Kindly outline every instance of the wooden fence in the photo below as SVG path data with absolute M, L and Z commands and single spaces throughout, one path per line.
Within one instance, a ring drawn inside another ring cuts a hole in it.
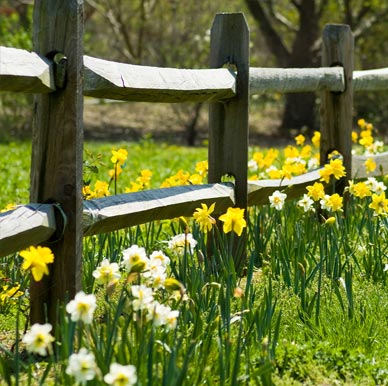
M 322 95 L 321 118 L 321 163 L 326 162 L 328 152 L 336 148 L 343 156 L 348 176 L 365 176 L 364 158 L 351 156 L 352 105 L 353 91 L 388 90 L 388 68 L 368 71 L 353 71 L 353 36 L 347 25 L 327 25 L 323 33 L 323 59 L 321 68 L 299 69 L 253 68 L 249 66 L 249 32 L 243 13 L 216 15 L 211 31 L 211 47 L 210 68 L 200 70 L 147 67 L 113 62 L 82 55 L 83 26 L 82 21 L 83 5 L 81 0 L 35 0 L 33 27 L 34 52 L 0 46 L 0 91 L 35 93 L 30 194 L 30 203 L 0 215 L 0 258 L 29 246 L 48 242 L 56 257 L 49 276 L 42 281 L 31 285 L 31 322 L 42 322 L 46 316 L 54 323 L 58 302 L 71 298 L 81 287 L 82 236 L 112 231 L 151 221 L 191 215 L 201 203 L 215 203 L 219 214 L 234 205 L 243 208 L 252 205 L 267 203 L 269 195 L 276 189 L 287 188 L 289 198 L 300 196 L 306 186 L 320 178 L 317 170 L 288 180 L 247 181 L 248 148 L 248 111 L 250 95 L 276 91 L 284 93 L 293 92 L 320 91 Z M 162 102 L 209 102 L 209 184 L 158 189 L 86 201 L 82 200 L 83 140 L 82 117 L 84 96 L 131 101 Z M 384 154 L 375 157 L 378 174 L 388 170 L 388 156 Z M 224 175 L 234 175 L 235 184 L 220 183 Z

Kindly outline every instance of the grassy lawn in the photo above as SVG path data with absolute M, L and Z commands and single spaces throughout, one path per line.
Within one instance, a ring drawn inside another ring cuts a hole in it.
M 387 221 L 388 202 L 375 203 L 383 193 L 377 194 L 369 185 L 369 194 L 359 195 L 358 186 L 348 197 L 346 215 L 342 206 L 321 211 L 318 199 L 306 210 L 296 201 L 285 201 L 278 209 L 272 205 L 248 208 L 246 242 L 247 258 L 244 276 L 234 271 L 233 261 L 238 253 L 232 246 L 239 238 L 232 222 L 232 231 L 227 233 L 223 227 L 204 232 L 200 222 L 192 218 L 151 223 L 117 232 L 84 238 L 83 291 L 91 297 L 82 300 L 94 317 L 75 313 L 78 305 L 69 303 L 59 311 L 60 328 L 55 329 L 55 341 L 47 343 L 45 355 L 33 354 L 34 344 L 22 338 L 28 309 L 28 287 L 31 274 L 22 269 L 23 259 L 18 254 L 0 260 L 0 298 L 0 384 L 73 385 L 77 381 L 89 385 L 118 384 L 117 373 L 128 377 L 127 385 L 258 385 L 388 385 L 387 337 L 388 317 L 387 266 L 388 262 Z M 149 139 L 138 143 L 86 143 L 85 176 L 93 190 L 97 181 L 110 182 L 112 150 L 127 149 L 126 159 L 121 163 L 116 188 L 119 193 L 139 186 L 157 188 L 170 177 L 195 178 L 197 162 L 207 159 L 207 148 L 187 148 L 156 143 Z M 28 202 L 30 144 L 26 143 L 1 145 L 0 178 L 3 184 L 0 205 Z M 252 149 L 250 155 L 257 163 L 286 157 L 258 153 L 258 149 Z M 9 292 L 18 282 L 21 286 L 19 296 Z M 153 172 L 150 179 L 141 173 L 145 170 Z M 251 176 L 260 177 L 259 171 L 251 169 Z M 115 186 L 111 182 L 108 189 L 112 195 Z M 331 197 L 333 192 L 328 189 L 324 192 Z M 203 221 L 211 221 L 211 212 Z M 119 369 L 111 364 L 127 366 Z M 295 151 L 288 148 L 288 156 Z M 39 331 L 46 338 L 48 333 Z M 20 339 L 15 339 L 15 330 Z M 374 182 L 384 184 L 384 180 Z

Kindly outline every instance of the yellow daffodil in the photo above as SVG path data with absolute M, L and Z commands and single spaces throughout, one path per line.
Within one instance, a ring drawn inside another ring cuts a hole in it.
M 358 119 L 357 123 L 360 128 L 363 129 L 365 127 L 366 123 L 365 119 L 361 118 L 359 119 Z
M 111 161 L 113 164 L 123 165 L 127 159 L 128 153 L 125 149 L 120 148 L 119 150 L 112 150 L 112 154 Z
M 305 142 L 305 136 L 301 134 L 300 134 L 294 138 L 296 143 L 296 145 L 301 146 L 303 146 Z
M 345 168 L 341 159 L 331 159 L 329 165 L 330 167 L 333 175 L 335 178 L 336 179 L 340 179 L 340 178 L 345 176 L 346 174 Z
M 22 269 L 26 270 L 30 269 L 32 274 L 35 281 L 40 281 L 45 273 L 48 276 L 49 272 L 47 264 L 54 262 L 54 256 L 52 252 L 49 248 L 40 246 L 36 247 L 36 248 L 32 246 L 27 249 L 20 252 L 19 254 L 23 257 L 24 261 L 22 265 Z
M 312 185 L 306 187 L 308 188 L 306 188 L 308 192 L 307 195 L 313 199 L 315 201 L 317 201 L 323 198 L 325 194 L 323 184 L 318 182 L 316 182 Z
M 224 233 L 228 233 L 233 231 L 239 236 L 241 236 L 243 230 L 246 226 L 246 221 L 244 218 L 244 209 L 236 208 L 228 208 L 226 213 L 219 217 L 219 220 L 223 222 L 223 229 Z
M 371 187 L 364 181 L 362 181 L 352 185 L 351 190 L 349 187 L 349 192 L 356 197 L 361 198 L 361 199 L 366 197 L 371 196 L 372 192 L 371 191 Z
M 206 177 L 208 170 L 208 161 L 206 160 L 204 161 L 197 162 L 195 169 L 202 177 Z
M 342 211 L 343 201 L 343 196 L 342 198 L 339 194 L 335 193 L 336 194 L 331 195 L 328 200 L 328 204 L 332 212 Z
M 280 179 L 282 176 L 282 171 L 278 169 L 274 166 L 271 167 L 266 170 L 266 171 L 270 179 Z
M 91 199 L 95 198 L 95 192 L 91 189 L 89 185 L 84 185 L 82 191 L 83 197 L 88 200 Z
M 368 158 L 364 163 L 366 170 L 367 173 L 373 172 L 376 168 L 376 163 L 372 158 Z
M 286 158 L 295 158 L 299 156 L 299 151 L 295 146 L 289 145 L 284 149 L 284 154 Z
M 312 149 L 311 145 L 305 145 L 301 150 L 300 155 L 303 159 L 307 159 L 311 157 L 312 153 Z
M 359 140 L 359 144 L 365 147 L 371 146 L 372 145 L 374 140 L 372 136 L 369 131 L 363 131 L 360 133 L 361 139 Z
M 104 197 L 110 195 L 108 182 L 107 183 L 103 181 L 97 180 L 94 187 L 95 189 L 94 188 L 95 197 L 98 198 Z
M 191 184 L 196 185 L 202 184 L 203 180 L 203 178 L 201 174 L 195 173 L 190 176 L 189 181 Z
M 311 140 L 313 145 L 315 148 L 319 148 L 320 144 L 321 133 L 317 131 L 315 131 L 313 136 Z
M 201 203 L 202 209 L 201 208 L 197 208 L 193 215 L 194 218 L 200 227 L 201 231 L 205 232 L 205 233 L 211 230 L 213 225 L 216 223 L 215 219 L 210 215 L 214 212 L 215 204 L 214 202 L 208 209 L 207 204 Z
M 354 131 L 352 131 L 352 141 L 353 143 L 357 143 L 358 141 L 358 133 Z
M 372 201 L 369 205 L 369 208 L 373 209 L 376 216 L 383 215 L 387 214 L 388 210 L 388 199 L 386 199 L 385 192 L 384 192 L 379 195 L 375 194 L 372 194 Z
M 320 178 L 321 176 L 320 180 L 325 182 L 328 183 L 329 183 L 332 172 L 330 168 L 329 168 L 327 164 L 326 164 L 323 169 L 319 170 Z
M 335 179 L 340 179 L 340 178 L 345 176 L 346 174 L 345 168 L 341 159 L 330 159 L 330 161 L 328 165 L 327 163 L 321 171 L 320 169 L 320 173 L 321 179 L 327 183 L 330 181 L 330 176 L 333 175 Z

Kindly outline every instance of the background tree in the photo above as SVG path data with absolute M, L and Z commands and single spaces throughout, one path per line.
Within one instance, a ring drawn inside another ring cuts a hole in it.
M 359 40 L 364 40 L 363 48 L 373 47 L 374 42 L 369 39 L 373 31 L 383 27 L 388 20 L 388 3 L 375 0 L 340 0 L 336 1 L 328 0 L 268 0 L 264 1 L 258 0 L 245 0 L 246 5 L 256 21 L 268 48 L 276 59 L 278 67 L 316 67 L 320 65 L 320 40 L 322 28 L 325 23 L 342 23 L 349 24 L 354 34 L 357 46 Z M 285 105 L 281 126 L 282 129 L 299 129 L 306 127 L 311 130 L 315 128 L 315 93 L 304 93 L 300 94 L 286 94 Z
M 95 11 L 93 17 L 87 22 L 86 29 L 97 43 L 89 45 L 93 52 L 92 55 L 103 57 L 109 55 L 109 59 L 113 59 L 129 63 L 165 67 L 196 68 L 208 68 L 209 52 L 209 29 L 216 13 L 224 7 L 221 0 L 205 1 L 151 0 L 86 0 L 87 6 Z M 196 140 L 196 129 L 203 104 L 178 104 L 173 106 L 175 113 L 184 129 L 187 145 L 194 145 Z M 237 10 L 239 1 L 230 1 L 227 7 L 230 11 Z

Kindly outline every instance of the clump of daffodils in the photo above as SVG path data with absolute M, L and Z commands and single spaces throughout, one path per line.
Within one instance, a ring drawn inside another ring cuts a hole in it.
M 295 137 L 295 145 L 290 145 L 283 149 L 282 154 L 278 149 L 272 148 L 265 151 L 255 151 L 248 163 L 248 168 L 250 172 L 250 180 L 265 179 L 288 179 L 305 173 L 318 167 L 319 165 L 319 155 L 320 133 L 316 131 L 311 139 L 311 143 L 307 143 L 306 137 L 301 134 Z
M 369 208 L 373 210 L 373 214 L 375 217 L 388 215 L 388 198 L 386 198 L 385 192 L 387 188 L 385 184 L 373 177 L 369 177 L 366 181 L 358 181 L 360 182 L 349 181 L 349 185 L 347 190 L 351 196 L 357 199 L 366 200 Z
M 124 296 L 125 312 L 134 323 L 138 322 L 143 326 L 148 323 L 155 328 L 159 328 L 166 331 L 174 330 L 177 326 L 180 313 L 178 309 L 174 309 L 172 305 L 176 306 L 184 299 L 185 289 L 179 281 L 169 276 L 168 271 L 170 259 L 162 250 L 156 250 L 148 255 L 144 247 L 133 245 L 122 251 L 122 256 L 120 261 L 113 262 L 106 258 L 101 261 L 95 269 L 92 274 L 95 279 L 95 285 L 101 289 L 106 288 L 109 302 L 114 302 L 116 298 L 110 297 L 113 288 Z M 132 385 L 137 383 L 137 369 L 131 364 L 110 363 L 109 372 L 104 374 L 97 366 L 95 355 L 90 348 L 80 346 L 78 352 L 74 352 L 69 356 L 66 374 L 74 378 L 75 383 L 84 384 L 96 378 L 104 380 L 106 384 L 115 385 L 119 384 Z M 85 328 L 89 331 L 96 326 L 96 311 L 99 304 L 98 299 L 94 294 L 90 294 L 80 291 L 75 296 L 65 307 L 71 321 L 77 323 L 79 328 Z M 51 344 L 54 340 L 50 336 L 51 326 L 33 326 L 31 333 L 25 335 L 24 341 L 31 352 L 46 354 L 51 352 Z

